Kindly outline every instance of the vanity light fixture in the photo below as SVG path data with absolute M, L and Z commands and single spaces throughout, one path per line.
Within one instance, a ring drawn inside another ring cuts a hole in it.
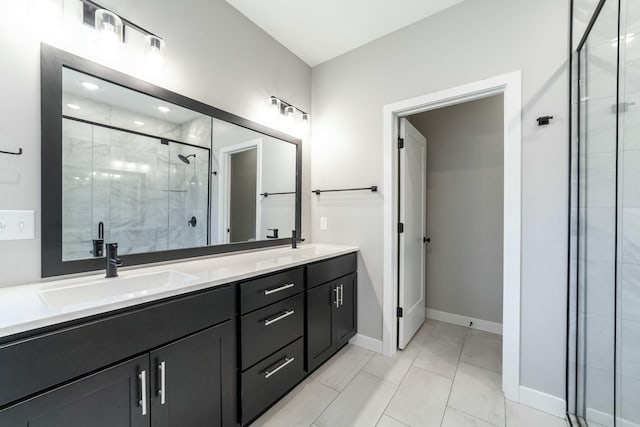
M 123 42 L 123 22 L 117 15 L 105 9 L 99 9 L 95 11 L 95 28 L 98 33 L 98 41 L 105 46 L 113 46 L 119 43 Z
M 80 109 L 80 106 L 79 106 L 75 104 L 70 103 L 66 105 L 70 108 L 76 110 Z
M 172 110 L 168 107 L 164 106 L 158 106 L 157 108 L 160 112 L 165 113 L 167 113 L 171 111 Z
M 91 91 L 94 91 L 99 89 L 99 86 L 95 84 L 90 82 L 85 81 L 81 83 L 84 88 Z
M 155 34 L 124 18 L 103 7 L 92 0 L 79 0 L 83 3 L 82 17 L 83 23 L 94 28 L 99 34 L 98 39 L 100 43 L 109 46 L 113 46 L 119 43 L 125 43 L 127 38 L 125 30 L 132 29 L 137 31 L 145 37 L 145 49 L 148 62 L 157 65 L 161 64 L 163 61 L 165 43 L 163 39 Z
M 271 111 L 277 113 L 284 115 L 291 124 L 295 121 L 296 111 L 300 113 L 303 125 L 308 126 L 310 119 L 310 114 L 275 96 L 271 96 L 269 99 L 269 103 L 271 107 Z

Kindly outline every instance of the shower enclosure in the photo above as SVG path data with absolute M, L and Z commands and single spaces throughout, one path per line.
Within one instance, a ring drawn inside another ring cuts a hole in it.
M 629 0 L 602 0 L 596 5 L 591 2 L 591 14 L 574 56 L 576 63 L 574 74 L 574 136 L 572 144 L 572 227 L 571 256 L 567 394 L 568 410 L 573 425 L 594 427 L 609 426 L 640 426 L 640 98 L 640 2 Z M 584 11 L 589 5 L 574 3 Z

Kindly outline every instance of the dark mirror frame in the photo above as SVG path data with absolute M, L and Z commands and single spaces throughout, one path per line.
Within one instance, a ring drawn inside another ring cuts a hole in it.
M 109 68 L 45 44 L 41 44 L 41 234 L 41 277 L 47 277 L 105 269 L 105 257 L 70 261 L 63 261 L 62 254 L 62 106 L 63 85 L 62 78 L 63 67 L 75 70 L 188 109 L 294 144 L 296 148 L 296 178 L 295 227 L 299 241 L 301 236 L 301 189 L 302 163 L 301 140 L 230 113 Z M 244 242 L 125 255 L 120 256 L 125 266 L 129 266 L 265 248 L 290 244 L 292 238 L 282 238 L 248 242 Z

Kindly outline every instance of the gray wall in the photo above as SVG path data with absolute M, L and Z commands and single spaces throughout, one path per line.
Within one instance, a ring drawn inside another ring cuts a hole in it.
M 523 82 L 522 129 L 522 210 L 521 364 L 521 385 L 564 399 L 564 387 L 567 256 L 568 102 L 568 67 L 569 2 L 553 0 L 468 0 L 456 6 L 313 68 L 312 73 L 313 124 L 312 131 L 312 168 L 311 185 L 326 188 L 356 185 L 383 185 L 382 122 L 383 105 L 522 69 Z M 387 190 L 382 187 L 376 195 L 359 193 L 343 198 L 336 196 L 311 199 L 313 241 L 360 245 L 361 249 L 359 272 L 359 333 L 377 339 L 382 339 L 383 239 L 383 199 Z M 549 114 L 555 117 L 550 126 L 538 127 L 535 118 Z M 328 218 L 328 230 L 320 231 L 319 220 L 323 216 Z
M 166 59 L 162 70 L 149 69 L 143 60 L 142 42 L 134 31 L 130 31 L 131 40 L 119 53 L 109 56 L 96 48 L 94 32 L 79 23 L 78 0 L 50 0 L 43 2 L 16 0 L 2 0 L 4 19 L 0 29 L 0 50 L 4 59 L 0 71 L 0 125 L 2 132 L 1 149 L 23 148 L 25 155 L 16 158 L 0 155 L 0 209 L 30 209 L 36 211 L 36 240 L 0 242 L 0 287 L 35 281 L 40 277 L 40 51 L 40 41 L 45 42 L 217 107 L 273 127 L 279 126 L 269 121 L 268 96 L 275 95 L 288 100 L 307 112 L 310 108 L 310 86 L 311 72 L 308 66 L 223 0 L 189 0 L 181 1 L 161 0 L 105 0 L 99 3 L 141 26 L 165 38 L 167 45 Z M 303 188 L 309 188 L 309 148 L 304 143 L 303 158 Z M 303 233 L 309 234 L 309 194 L 305 191 L 303 203 Z M 54 25 L 42 32 L 38 26 L 38 17 Z M 33 9 L 39 3 L 52 5 L 50 10 Z
M 427 234 L 431 239 L 427 249 L 426 307 L 432 309 L 502 324 L 503 208 L 503 107 L 504 97 L 501 95 L 409 116 L 409 121 L 427 138 Z

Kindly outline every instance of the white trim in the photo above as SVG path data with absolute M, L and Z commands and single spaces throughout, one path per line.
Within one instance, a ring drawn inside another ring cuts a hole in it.
M 349 342 L 350 344 L 355 345 L 362 348 L 373 351 L 377 353 L 382 353 L 382 341 L 360 334 L 356 334 Z
M 564 419 L 566 416 L 566 401 L 558 397 L 547 394 L 524 386 L 520 386 L 520 403 L 522 404 L 544 412 Z
M 441 321 L 466 327 L 496 334 L 502 335 L 502 324 L 485 320 L 474 318 L 453 313 L 426 308 L 426 315 L 427 318 Z M 469 322 L 473 322 L 473 326 L 469 326 Z
M 226 231 L 229 227 L 230 221 L 230 210 L 229 206 L 230 200 L 230 182 L 229 173 L 230 155 L 256 148 L 256 229 L 255 234 L 258 241 L 261 230 L 261 198 L 259 195 L 262 191 L 262 138 L 255 139 L 232 145 L 221 147 L 219 150 L 219 167 L 218 174 L 219 178 L 218 215 L 218 238 L 221 243 L 230 243 L 229 239 L 230 237 Z
M 507 399 L 519 402 L 520 364 L 520 309 L 521 255 L 521 154 L 522 134 L 521 113 L 522 107 L 521 70 L 484 80 L 391 104 L 385 105 L 383 109 L 383 163 L 384 174 L 382 190 L 384 197 L 383 254 L 383 353 L 388 356 L 395 354 L 397 341 L 396 313 L 397 301 L 397 239 L 394 231 L 397 223 L 397 158 L 396 139 L 398 134 L 397 123 L 400 117 L 500 94 L 504 94 L 504 216 L 503 259 L 503 390 Z

